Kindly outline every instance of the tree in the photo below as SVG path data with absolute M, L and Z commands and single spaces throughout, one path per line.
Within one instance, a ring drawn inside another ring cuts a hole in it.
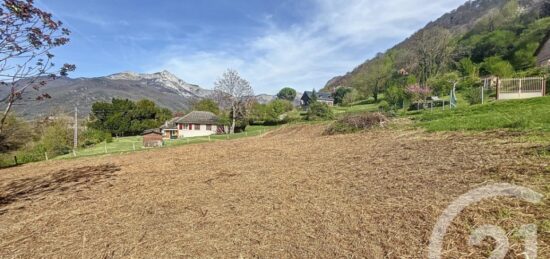
M 89 127 L 98 130 L 108 132 L 116 136 L 133 135 L 139 134 L 147 129 L 158 127 L 172 117 L 172 112 L 165 108 L 160 108 L 153 102 L 149 100 L 141 100 L 136 102 L 126 99 L 119 99 L 113 98 L 111 103 L 103 102 L 97 102 L 92 105 L 92 109 L 91 116 L 92 120 L 89 124 Z
M 228 69 L 216 83 L 215 81 L 215 90 L 220 101 L 226 103 L 229 107 L 231 116 L 231 122 L 230 133 L 234 133 L 237 119 L 245 119 L 249 108 L 255 98 L 254 97 L 254 92 L 248 81 L 240 77 L 237 71 L 230 69 Z
M 32 141 L 33 133 L 29 124 L 23 121 L 18 119 L 15 116 L 11 115 L 6 119 L 6 123 L 4 130 L 0 134 L 0 153 L 14 151 L 22 147 L 26 144 Z
M 444 69 L 448 63 L 452 52 L 451 37 L 451 33 L 446 29 L 438 27 L 425 30 L 421 30 L 416 36 L 415 45 L 415 52 L 418 63 L 418 72 L 420 84 L 425 84 L 430 77 L 436 75 Z
M 213 113 L 217 115 L 220 114 L 220 109 L 218 103 L 212 99 L 204 99 L 197 102 L 193 105 L 193 109 L 197 111 L 208 111 Z
M 372 94 L 375 101 L 378 101 L 378 97 L 379 93 L 383 91 L 391 75 L 392 63 L 391 59 L 387 56 L 382 54 L 377 57 L 368 65 L 367 72 L 364 85 L 367 89 L 363 89 L 363 94 L 367 97 L 369 93 Z
M 433 77 L 428 80 L 428 86 L 429 84 L 432 88 L 435 95 L 440 96 L 448 95 L 450 92 L 453 86 L 454 82 L 455 82 L 459 81 L 459 77 L 458 73 L 454 72 L 450 72 L 450 73 L 441 74 Z
M 405 95 L 403 88 L 399 87 L 395 85 L 393 85 L 386 89 L 385 94 L 385 98 L 388 102 L 390 104 L 393 106 L 397 106 L 399 105 L 403 102 Z
M 41 138 L 41 142 L 48 154 L 53 155 L 53 156 L 67 154 L 71 150 L 72 138 L 71 130 L 67 128 L 68 122 L 64 119 L 58 119 L 51 122 L 47 125 L 43 131 Z
M 313 88 L 312 93 L 310 97 L 310 101 L 309 102 L 310 104 L 313 103 L 317 102 L 318 98 L 318 95 L 315 89 L 314 90 Z
M 333 93 L 334 103 L 337 104 L 342 104 L 344 99 L 345 95 L 352 91 L 352 88 L 340 87 L 336 89 L 337 90 Z
M 485 59 L 481 67 L 481 70 L 482 74 L 487 75 L 492 75 L 500 77 L 509 77 L 513 75 L 514 73 L 514 69 L 512 65 L 507 61 L 506 61 L 499 57 L 490 57 Z
M 350 91 L 345 94 L 342 100 L 342 105 L 346 106 L 350 106 L 351 105 L 360 98 L 359 94 L 357 90 L 352 88 Z
M 74 65 L 65 64 L 55 73 L 50 73 L 54 68 L 52 61 L 54 55 L 50 52 L 53 48 L 68 44 L 70 31 L 62 26 L 62 22 L 54 20 L 51 14 L 35 7 L 33 0 L 3 0 L 4 4 L 0 6 L 0 87 L 9 87 L 8 95 L 0 99 L 7 104 L 0 118 L 0 132 L 2 131 L 8 117 L 15 103 L 22 99 L 23 94 L 30 88 L 38 91 L 46 85 L 48 81 L 54 80 L 58 75 L 63 76 L 75 69 Z M 40 100 L 51 97 L 46 93 L 40 93 L 36 99 Z
M 293 89 L 289 87 L 284 87 L 286 88 L 281 89 L 277 95 L 278 98 L 283 100 L 287 100 L 291 102 L 293 102 L 296 97 L 296 90 Z

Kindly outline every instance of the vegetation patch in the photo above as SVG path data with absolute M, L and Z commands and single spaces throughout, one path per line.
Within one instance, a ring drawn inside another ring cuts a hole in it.
M 342 118 L 333 123 L 325 130 L 324 134 L 327 135 L 341 134 L 352 133 L 373 128 L 380 127 L 384 127 L 389 121 L 388 117 L 383 114 L 379 112 L 373 113 L 365 113 L 357 115 L 349 115 Z
M 420 126 L 425 128 L 429 131 L 459 131 L 463 130 L 476 131 L 481 131 L 497 129 L 508 129 L 522 131 L 539 130 L 547 132 L 550 131 L 550 116 L 547 114 L 550 109 L 550 97 L 543 97 L 521 100 L 499 101 L 487 104 L 470 106 L 453 110 L 426 112 L 414 117 Z

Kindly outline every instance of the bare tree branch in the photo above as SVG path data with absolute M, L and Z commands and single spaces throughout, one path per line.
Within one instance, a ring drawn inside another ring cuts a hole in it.
M 75 70 L 75 65 L 64 64 L 55 75 L 49 72 L 55 66 L 52 62 L 54 55 L 49 52 L 54 48 L 67 44 L 69 40 L 70 31 L 62 27 L 62 22 L 53 20 L 52 15 L 34 6 L 33 0 L 4 0 L 0 8 L 0 87 L 9 87 L 8 95 L 0 99 L 6 106 L 3 113 L 0 117 L 0 134 L 7 118 L 15 103 L 20 100 L 27 89 L 31 88 L 37 91 L 46 86 L 47 82 L 55 79 L 57 75 L 66 76 L 68 72 Z M 50 97 L 45 93 L 37 96 L 38 100 Z
M 246 118 L 251 102 L 254 98 L 254 92 L 248 81 L 240 77 L 240 76 L 236 70 L 228 69 L 215 84 L 215 90 L 218 101 L 221 106 L 229 108 L 231 113 L 231 121 L 230 133 L 234 133 L 237 118 Z

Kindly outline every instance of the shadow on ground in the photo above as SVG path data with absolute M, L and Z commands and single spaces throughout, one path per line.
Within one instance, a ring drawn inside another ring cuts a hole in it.
M 19 179 L 0 187 L 0 209 L 18 200 L 30 200 L 43 195 L 57 193 L 61 194 L 67 191 L 70 191 L 84 185 L 90 186 L 97 183 L 103 182 L 112 177 L 116 172 L 120 171 L 120 167 L 113 164 L 106 164 L 95 166 L 87 166 L 71 169 L 63 169 L 51 174 Z

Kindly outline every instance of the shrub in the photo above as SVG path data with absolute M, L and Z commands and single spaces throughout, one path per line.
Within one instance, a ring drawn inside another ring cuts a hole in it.
M 387 117 L 381 113 L 377 112 L 375 113 L 365 113 L 357 115 L 350 115 L 338 120 L 332 124 L 325 130 L 324 134 L 328 135 L 341 134 L 351 133 L 369 129 L 377 127 L 382 127 L 389 121 Z
M 48 126 L 44 129 L 44 133 L 42 134 L 41 143 L 49 154 L 56 155 L 61 155 L 69 153 L 71 149 L 69 141 L 70 137 L 69 136 L 69 132 L 66 126 L 66 122 L 62 120 L 55 122 Z
M 334 117 L 334 115 L 332 111 L 329 106 L 325 103 L 318 102 L 314 102 L 309 105 L 307 112 L 306 119 L 309 120 L 321 120 L 326 119 L 326 120 L 335 118 Z
M 112 143 L 112 137 L 111 133 L 98 130 L 90 128 L 89 128 L 82 134 L 84 139 L 80 141 L 84 147 L 94 145 L 102 142 L 107 140 L 109 144 L 111 141 Z
M 384 100 L 382 101 L 378 104 L 378 108 L 380 111 L 387 112 L 390 110 L 390 105 Z
M 469 104 L 473 105 L 474 104 L 480 104 L 482 101 L 481 92 L 481 88 L 469 88 L 465 90 L 464 89 L 463 95 L 466 100 Z

